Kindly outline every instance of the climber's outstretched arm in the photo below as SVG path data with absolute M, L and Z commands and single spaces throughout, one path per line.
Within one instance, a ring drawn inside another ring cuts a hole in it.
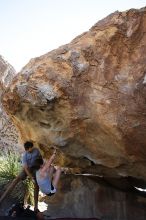
M 56 154 L 56 149 L 55 149 L 51 157 L 47 160 L 46 161 L 42 169 L 42 173 L 43 172 L 49 171 L 48 170 L 50 167 L 55 158 Z

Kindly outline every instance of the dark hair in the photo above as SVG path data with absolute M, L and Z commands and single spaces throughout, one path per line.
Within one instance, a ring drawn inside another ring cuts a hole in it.
M 16 212 L 16 216 L 20 216 L 24 209 L 23 205 L 24 207 L 24 204 L 20 202 L 19 202 L 15 204 L 13 204 L 13 205 L 9 211 L 8 214 L 8 216 L 12 216 L 13 212 L 15 211 Z
M 33 169 L 37 170 L 40 169 L 41 165 L 43 165 L 43 163 L 44 163 L 42 158 L 37 158 L 34 163 L 33 168 Z
M 29 205 L 27 208 L 24 208 L 24 204 L 23 203 L 19 203 L 19 202 L 15 204 L 11 207 L 11 208 L 8 213 L 8 216 L 15 217 L 22 217 L 24 219 L 28 217 L 33 219 L 37 219 L 37 213 L 31 210 L 30 209 Z M 13 214 L 15 211 L 15 216 L 13 216 Z
M 28 149 L 33 147 L 33 143 L 29 141 L 28 141 L 24 143 L 24 146 L 25 150 L 29 150 Z

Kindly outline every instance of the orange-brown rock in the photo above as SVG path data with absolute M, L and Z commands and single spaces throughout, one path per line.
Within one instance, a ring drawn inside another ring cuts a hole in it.
M 138 10 L 134 9 L 123 12 L 116 12 L 110 15 L 93 26 L 88 32 L 84 33 L 76 38 L 70 43 L 37 58 L 31 60 L 15 78 L 3 98 L 3 104 L 6 110 L 11 116 L 15 124 L 18 128 L 21 134 L 22 140 L 32 140 L 45 146 L 42 152 L 47 152 L 50 146 L 54 144 L 59 147 L 60 163 L 65 166 L 82 168 L 88 172 L 102 175 L 119 176 L 131 176 L 146 179 L 146 140 L 145 136 L 146 130 L 146 8 Z M 44 153 L 46 157 L 48 153 Z

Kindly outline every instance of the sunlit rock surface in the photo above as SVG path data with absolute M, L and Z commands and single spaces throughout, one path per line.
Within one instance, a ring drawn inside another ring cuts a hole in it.
M 2 107 L 1 102 L 1 97 L 4 90 L 8 88 L 8 87 L 12 81 L 12 80 L 16 74 L 16 72 L 12 66 L 1 56 L 0 57 L 0 146 L 1 154 L 9 150 L 19 150 L 21 149 L 20 144 L 18 140 L 18 132 L 12 123 L 12 122 Z
M 146 8 L 139 10 L 134 9 L 124 12 L 116 12 L 110 15 L 93 26 L 88 32 L 84 33 L 76 38 L 70 43 L 37 58 L 32 59 L 22 70 L 17 76 L 5 94 L 3 100 L 3 104 L 7 112 L 12 118 L 20 132 L 22 140 L 33 140 L 40 146 L 46 157 L 49 155 L 49 147 L 54 144 L 59 148 L 58 160 L 61 165 L 71 167 L 82 169 L 88 173 L 98 174 L 111 177 L 126 176 L 131 176 L 146 180 L 146 140 L 145 136 L 146 130 Z

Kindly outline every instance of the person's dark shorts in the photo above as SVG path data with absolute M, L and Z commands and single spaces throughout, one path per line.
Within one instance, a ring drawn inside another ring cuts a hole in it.
M 18 175 L 21 180 L 25 180 L 26 179 L 28 175 L 26 173 L 24 169 L 22 169 L 22 170 Z M 36 170 L 32 169 L 34 168 L 29 168 L 30 172 L 36 181 Z
M 55 194 L 56 192 L 56 190 L 53 185 L 51 181 L 51 192 L 47 194 L 47 196 L 51 196 Z

